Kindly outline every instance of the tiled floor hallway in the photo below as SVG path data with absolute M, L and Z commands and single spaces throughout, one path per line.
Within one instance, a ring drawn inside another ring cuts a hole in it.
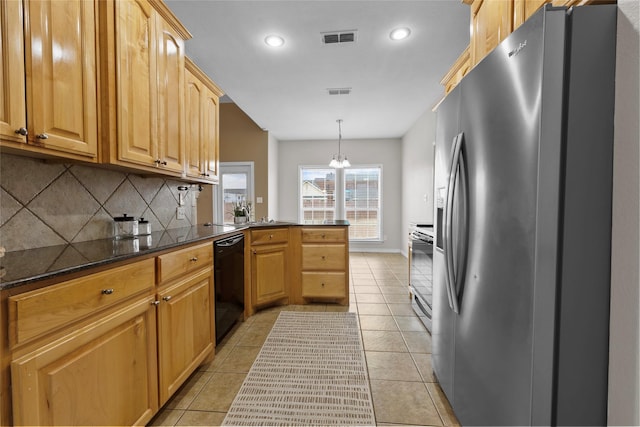
M 446 426 L 459 425 L 432 374 L 431 363 L 431 337 L 411 309 L 407 291 L 408 270 L 406 258 L 398 254 L 350 253 L 350 307 L 343 307 L 327 304 L 279 307 L 261 311 L 240 325 L 218 346 L 216 357 L 212 363 L 201 367 L 163 408 L 150 425 L 220 425 L 224 417 L 278 315 L 280 310 L 350 311 L 358 313 L 361 328 L 372 391 L 375 415 L 378 425 L 409 425 Z

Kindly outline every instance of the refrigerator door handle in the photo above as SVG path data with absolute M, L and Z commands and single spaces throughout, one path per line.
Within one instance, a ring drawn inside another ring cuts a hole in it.
M 444 217 L 444 234 L 443 247 L 445 258 L 445 274 L 447 293 L 450 308 L 456 313 L 459 311 L 455 291 L 454 263 L 453 256 L 453 202 L 455 194 L 455 187 L 459 161 L 462 134 L 458 134 L 453 141 L 451 161 L 449 169 L 446 201 Z

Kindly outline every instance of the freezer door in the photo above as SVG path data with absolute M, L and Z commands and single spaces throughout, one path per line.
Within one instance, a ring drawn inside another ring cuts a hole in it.
M 543 41 L 543 15 L 538 13 L 509 37 L 480 63 L 461 83 L 460 129 L 464 134 L 463 150 L 468 180 L 468 240 L 465 290 L 461 296 L 455 334 L 455 367 L 453 408 L 462 425 L 528 425 L 531 421 L 531 405 L 533 328 L 532 324 L 535 251 L 539 132 L 542 99 Z M 561 68 L 557 78 L 562 79 Z
M 440 385 L 450 402 L 453 402 L 454 342 L 455 320 L 456 315 L 450 307 L 446 275 L 446 261 L 444 255 L 444 219 L 450 166 L 451 162 L 453 141 L 458 136 L 458 114 L 460 102 L 460 91 L 456 87 L 440 105 L 437 110 L 437 119 L 434 182 L 435 211 L 434 216 L 435 220 L 434 231 L 436 236 L 433 253 L 432 280 L 433 288 L 432 335 L 432 366 Z

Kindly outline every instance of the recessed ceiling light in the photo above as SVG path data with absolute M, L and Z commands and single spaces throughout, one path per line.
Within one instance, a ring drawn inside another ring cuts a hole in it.
M 409 28 L 405 27 L 401 28 L 398 28 L 393 30 L 390 34 L 390 38 L 393 40 L 401 40 L 406 38 L 409 36 L 411 32 Z
M 264 40 L 267 45 L 273 47 L 279 47 L 283 45 L 285 41 L 282 37 L 275 35 L 268 35 Z

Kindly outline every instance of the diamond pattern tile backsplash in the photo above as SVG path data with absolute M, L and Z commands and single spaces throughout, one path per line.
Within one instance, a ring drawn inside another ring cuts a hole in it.
M 41 160 L 5 154 L 0 155 L 0 246 L 4 246 L 7 251 L 13 251 L 113 237 L 112 225 L 113 217 L 126 215 L 148 219 L 153 231 L 190 226 L 196 223 L 196 206 L 197 186 L 170 179 L 134 175 L 90 166 L 49 163 Z M 176 213 L 180 192 L 184 197 L 185 220 L 177 220 Z M 189 190 L 178 190 L 178 186 L 188 186 Z

